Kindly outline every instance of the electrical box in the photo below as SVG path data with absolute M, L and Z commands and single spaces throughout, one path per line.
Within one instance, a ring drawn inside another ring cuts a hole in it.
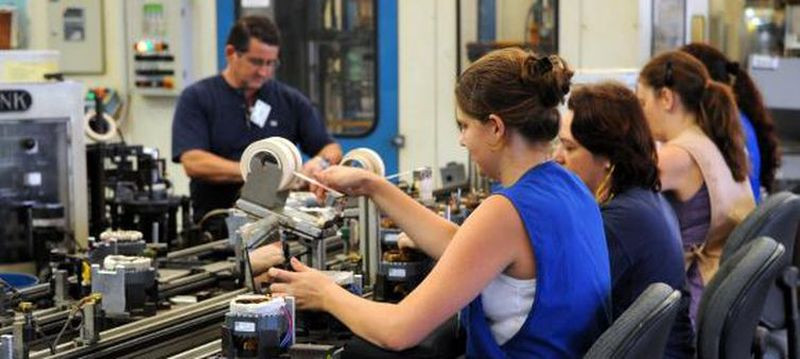
M 85 247 L 88 233 L 86 158 L 84 135 L 83 95 L 85 90 L 81 84 L 69 81 L 54 83 L 0 83 L 0 224 L 0 262 L 24 262 L 46 257 L 50 250 L 43 246 L 46 240 L 74 239 L 81 247 Z
M 47 2 L 48 24 L 48 45 L 49 49 L 60 51 L 60 68 L 62 72 L 69 74 L 99 74 L 104 72 L 103 9 L 103 0 L 51 0 Z
M 147 96 L 177 96 L 184 87 L 193 81 L 192 68 L 192 52 L 191 5 L 188 0 L 125 0 L 126 9 L 128 52 L 128 73 L 131 92 Z

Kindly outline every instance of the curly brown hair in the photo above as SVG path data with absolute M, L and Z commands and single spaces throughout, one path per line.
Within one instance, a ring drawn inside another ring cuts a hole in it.
M 516 48 L 505 48 L 490 52 L 474 63 L 460 75 L 455 90 L 457 104 L 464 113 L 482 122 L 487 121 L 490 114 L 494 114 L 500 117 L 506 126 L 515 129 L 530 141 L 550 141 L 558 134 L 560 118 L 557 106 L 562 103 L 570 88 L 570 82 L 573 72 L 562 58 L 554 55 L 542 56 Z
M 654 140 L 651 135 L 644 113 L 634 92 L 623 85 L 615 82 L 605 82 L 600 84 L 579 86 L 573 90 L 567 103 L 568 107 L 574 114 L 570 129 L 573 136 L 581 145 L 594 155 L 601 155 L 608 158 L 613 169 L 610 192 L 615 195 L 634 187 L 642 187 L 658 193 L 661 186 L 658 169 L 658 158 Z
M 748 161 L 744 147 L 744 139 L 733 94 L 728 86 L 712 80 L 705 66 L 698 60 L 687 53 L 680 51 L 670 51 L 657 56 L 649 61 L 642 70 L 639 78 L 641 82 L 657 90 L 668 88 L 678 94 L 681 102 L 685 108 L 696 116 L 697 123 L 702 130 L 715 144 L 722 154 L 736 181 L 741 182 L 747 178 L 748 170 Z

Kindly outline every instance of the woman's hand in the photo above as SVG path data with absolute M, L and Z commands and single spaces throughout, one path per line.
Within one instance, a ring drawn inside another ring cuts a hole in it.
M 382 180 L 382 178 L 372 173 L 365 170 L 351 167 L 341 166 L 332 166 L 315 174 L 316 179 L 323 184 L 347 195 L 353 196 L 370 195 L 370 184 L 378 180 Z M 314 192 L 322 204 L 325 198 L 325 190 L 321 188 L 317 187 Z
M 270 285 L 270 290 L 273 295 L 280 296 L 293 296 L 299 309 L 312 310 L 326 310 L 324 304 L 324 300 L 331 287 L 336 287 L 336 283 L 330 278 L 317 270 L 308 267 L 295 258 L 291 258 L 290 263 L 295 272 L 287 271 L 272 267 L 267 273 L 269 279 L 273 284 Z
M 275 242 L 268 245 L 263 246 L 251 251 L 248 256 L 249 256 L 251 267 L 254 275 L 258 275 L 267 271 L 271 267 L 284 263 L 285 259 L 281 242 Z
M 405 232 L 402 232 L 398 235 L 397 240 L 397 244 L 400 249 L 406 249 L 404 248 L 413 249 L 417 249 L 417 245 L 416 244 Z

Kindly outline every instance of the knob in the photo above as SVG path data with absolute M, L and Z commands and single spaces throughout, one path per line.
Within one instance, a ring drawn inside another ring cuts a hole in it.
M 31 138 L 25 138 L 20 141 L 20 144 L 23 149 L 27 151 L 33 150 L 36 146 L 37 143 L 35 139 Z

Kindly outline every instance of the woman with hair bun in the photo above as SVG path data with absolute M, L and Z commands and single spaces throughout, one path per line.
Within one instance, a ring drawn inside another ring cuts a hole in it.
M 709 72 L 713 80 L 731 86 L 739 111 L 739 117 L 745 137 L 745 144 L 749 160 L 750 168 L 749 178 L 756 202 L 760 202 L 762 186 L 768 194 L 775 190 L 775 174 L 780 164 L 780 154 L 778 139 L 773 121 L 763 102 L 763 98 L 750 76 L 738 63 L 730 61 L 723 53 L 710 45 L 699 43 L 694 43 L 683 46 L 680 50 L 689 54 L 701 61 Z
M 708 72 L 701 62 L 685 52 L 671 51 L 653 58 L 641 71 L 637 87 L 637 94 L 655 140 L 663 143 L 658 152 L 661 186 L 678 217 L 686 261 L 688 286 L 691 293 L 691 318 L 695 318 L 703 289 L 718 269 L 721 251 L 730 232 L 756 206 L 748 178 L 748 162 L 744 147 L 744 140 L 734 99 L 728 86 L 712 80 Z
M 358 335 L 380 347 L 401 350 L 417 344 L 435 328 L 463 309 L 461 319 L 467 331 L 467 358 L 581 357 L 610 323 L 610 291 L 609 262 L 600 213 L 594 199 L 580 179 L 549 159 L 551 142 L 559 131 L 559 106 L 569 89 L 572 72 L 563 60 L 556 56 L 543 57 L 518 49 L 509 48 L 491 52 L 471 65 L 459 78 L 456 87 L 456 119 L 460 132 L 460 141 L 483 172 L 501 183 L 503 188 L 482 202 L 460 227 L 443 219 L 419 204 L 384 179 L 359 169 L 334 166 L 320 173 L 317 178 L 325 184 L 350 195 L 367 195 L 414 241 L 416 246 L 438 260 L 431 273 L 415 290 L 397 304 L 375 303 L 348 293 L 317 272 L 293 260 L 294 273 L 272 268 L 268 273 L 274 281 L 271 287 L 273 293 L 296 296 L 300 308 L 329 311 Z

